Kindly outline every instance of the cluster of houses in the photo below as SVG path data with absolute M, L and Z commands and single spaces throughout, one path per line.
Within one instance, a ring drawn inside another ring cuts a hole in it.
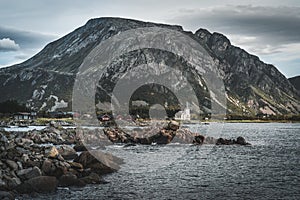
M 34 120 L 36 119 L 38 115 L 37 112 L 18 112 L 13 114 L 13 119 L 16 120 Z M 73 118 L 74 115 L 77 115 L 73 112 L 65 112 L 58 111 L 54 112 L 49 112 L 42 115 L 42 117 L 55 118 Z
M 37 113 L 35 112 L 20 112 L 13 114 L 13 119 L 16 120 L 35 120 L 37 117 Z
M 93 117 L 89 114 L 84 114 L 80 115 L 79 113 L 75 112 L 68 112 L 56 111 L 52 112 L 43 113 L 41 117 L 54 118 L 71 118 L 76 117 L 74 118 L 80 117 L 87 118 L 91 118 Z M 20 112 L 13 114 L 14 121 L 15 120 L 34 120 L 37 118 L 38 114 L 35 112 Z M 191 114 L 188 103 L 184 110 L 177 113 L 176 112 L 175 118 L 176 120 L 180 120 L 187 121 L 191 119 Z M 102 122 L 107 122 L 112 120 L 113 119 L 112 115 L 108 114 L 97 115 L 98 120 Z M 121 120 L 127 120 L 131 121 L 133 117 L 129 116 L 122 116 L 120 115 L 115 117 L 116 119 Z

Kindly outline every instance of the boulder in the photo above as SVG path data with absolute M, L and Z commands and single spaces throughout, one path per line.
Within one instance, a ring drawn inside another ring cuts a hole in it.
M 11 160 L 6 160 L 7 165 L 13 170 L 17 170 L 18 169 L 18 165 L 15 161 Z
M 74 161 L 82 164 L 84 168 L 91 168 L 93 172 L 97 173 L 98 174 L 104 174 L 111 173 L 116 171 L 120 168 L 119 165 L 123 163 L 123 160 L 112 155 L 113 154 L 103 153 L 104 152 L 93 150 L 95 151 L 86 151 L 82 152 L 78 158 L 74 160 Z
M 23 138 L 16 138 L 15 141 L 18 146 L 27 147 L 28 147 L 33 144 L 33 141 L 31 139 Z
M 42 170 L 43 174 L 50 176 L 54 176 L 58 178 L 65 174 L 68 170 L 66 164 L 65 166 L 64 162 L 55 160 L 47 159 L 43 161 Z
M 237 138 L 236 143 L 240 145 L 248 145 L 249 143 L 248 144 L 244 138 L 240 136 L 240 137 Z
M 170 129 L 174 131 L 178 130 L 180 126 L 180 123 L 176 121 L 173 120 L 169 122 L 168 127 Z
M 175 136 L 172 140 L 172 143 L 180 143 L 189 144 L 193 143 L 194 138 L 199 134 L 195 133 L 194 133 L 189 130 L 190 129 L 184 128 L 183 129 L 179 129 L 176 131 L 176 135 Z
M 88 151 L 87 150 L 87 148 L 82 144 L 77 144 L 73 147 L 76 152 Z
M 49 176 L 37 176 L 39 177 L 35 177 L 26 181 L 17 187 L 16 190 L 20 193 L 30 193 L 34 192 L 43 193 L 48 193 L 53 192 L 56 190 L 58 183 L 57 179 L 55 177 Z
M 218 139 L 217 140 L 216 145 L 230 145 L 236 143 L 234 141 L 229 139 L 220 138 Z
M 52 161 L 48 159 L 47 159 L 43 161 L 42 168 L 41 168 L 43 173 L 46 174 L 48 174 L 55 170 L 55 166 L 56 165 L 52 164 Z
M 15 198 L 13 194 L 13 193 L 5 191 L 0 191 L 0 199 L 3 200 L 14 200 Z
M 174 130 L 170 130 L 162 129 L 160 132 L 148 138 L 148 140 L 152 143 L 163 144 L 167 144 L 171 142 L 174 137 L 175 137 L 176 133 Z
M 242 137 L 238 137 L 237 140 L 231 139 L 227 139 L 219 138 L 216 143 L 216 145 L 231 145 L 235 144 L 242 145 L 250 145 L 250 143 L 247 143 L 245 139 Z
M 59 154 L 59 153 L 55 146 L 53 146 L 51 147 L 46 149 L 45 151 L 45 155 L 49 158 L 56 158 Z
M 35 166 L 32 168 L 23 169 L 18 171 L 17 172 L 18 177 L 22 179 L 23 180 L 25 180 L 33 178 L 39 176 L 43 175 L 42 174 L 41 170 L 36 166 Z
M 42 168 L 41 167 L 43 174 L 50 176 L 54 176 L 58 178 L 62 176 L 64 174 L 66 174 L 67 170 L 67 166 L 64 165 L 64 162 L 58 161 L 53 161 L 49 159 L 47 159 L 43 161 Z
M 21 180 L 19 178 L 15 177 L 12 178 L 8 177 L 7 178 L 7 185 L 10 190 L 14 189 L 15 188 L 19 185 L 21 184 Z
M 134 141 L 139 144 L 150 145 L 152 142 L 147 138 L 135 138 L 135 140 Z
M 79 180 L 76 175 L 69 173 L 66 174 L 61 176 L 59 180 L 59 184 L 58 185 L 62 187 L 75 186 L 85 186 L 85 182 L 83 180 Z
M 0 142 L 5 143 L 3 144 L 9 143 L 8 139 L 7 138 L 4 134 L 0 133 Z
M 59 147 L 58 150 L 59 154 L 65 159 L 68 160 L 72 160 L 78 157 L 78 156 L 75 150 L 70 146 L 66 145 L 63 145 Z
M 82 170 L 83 169 L 83 165 L 81 163 L 75 162 L 69 162 L 69 163 L 72 168 Z
M 202 145 L 205 139 L 206 138 L 202 135 L 198 135 L 194 137 L 193 144 L 197 144 Z

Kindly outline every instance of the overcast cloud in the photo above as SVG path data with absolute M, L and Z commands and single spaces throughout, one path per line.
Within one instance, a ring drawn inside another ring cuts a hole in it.
M 0 39 L 0 51 L 15 51 L 19 49 L 20 48 L 18 44 L 16 44 L 14 40 L 12 40 L 9 38 L 2 38 L 4 39 Z
M 182 25 L 185 29 L 195 31 L 200 28 L 205 28 L 212 32 L 220 32 L 227 36 L 233 44 L 238 46 L 253 54 L 257 55 L 265 62 L 274 64 L 282 72 L 288 77 L 299 75 L 300 69 L 300 1 L 294 0 L 281 1 L 277 0 L 267 0 L 263 1 L 253 0 L 243 1 L 233 0 L 223 1 L 225 0 L 200 1 L 188 0 L 177 2 L 170 0 L 161 1 L 157 0 L 129 0 L 125 1 L 119 0 L 113 0 L 109 1 L 101 0 L 92 0 L 88 1 L 82 0 L 67 0 L 63 1 L 55 0 L 48 1 L 30 0 L 25 1 L 9 0 L 2 0 L 0 3 L 0 67 L 5 66 L 22 61 L 30 57 L 39 51 L 49 42 L 61 37 L 86 23 L 90 18 L 111 16 L 116 17 L 134 18 L 140 20 L 176 24 Z
M 282 45 L 291 44 L 300 42 L 300 7 L 267 7 L 247 5 L 248 6 L 241 6 L 227 5 L 229 6 L 216 7 L 201 9 L 180 10 L 177 16 L 170 21 L 179 22 L 185 25 L 186 28 L 191 29 L 194 27 L 206 27 L 212 31 L 218 31 L 227 35 L 231 35 L 233 41 L 242 45 L 256 43 L 265 45 L 266 50 L 262 53 L 269 53 L 278 52 L 278 47 Z

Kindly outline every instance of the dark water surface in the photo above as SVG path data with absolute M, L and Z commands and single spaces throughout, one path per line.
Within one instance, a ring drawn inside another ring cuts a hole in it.
M 123 158 L 126 163 L 122 165 L 120 172 L 105 176 L 105 179 L 110 183 L 103 185 L 92 185 L 82 188 L 60 188 L 55 194 L 39 195 L 35 199 L 300 199 L 300 124 L 276 123 L 261 124 L 257 123 L 233 123 L 217 124 L 207 125 L 191 125 L 189 129 L 208 135 L 217 137 L 232 138 L 243 136 L 253 146 L 218 146 L 208 145 L 198 146 L 179 144 L 173 144 L 161 146 L 142 146 L 124 147 L 115 145 L 108 147 L 107 151 Z

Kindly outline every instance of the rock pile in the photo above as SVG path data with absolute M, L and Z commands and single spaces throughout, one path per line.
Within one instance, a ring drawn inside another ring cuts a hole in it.
M 112 143 L 124 143 L 141 144 L 145 144 L 147 145 L 155 143 L 158 144 L 167 144 L 171 142 L 176 135 L 176 132 L 179 128 L 179 123 L 175 121 L 171 121 L 165 128 L 154 130 L 156 129 L 150 129 L 150 134 L 148 129 L 143 130 L 143 133 L 139 135 L 141 136 L 135 135 L 131 135 L 124 132 L 123 130 L 115 128 L 108 128 L 104 129 L 104 133 Z
M 194 133 L 187 129 L 179 129 L 179 124 L 175 121 L 171 121 L 167 126 L 161 129 L 154 129 L 156 128 L 150 130 L 151 134 L 148 129 L 141 130 L 139 135 L 133 131 L 133 134 L 129 134 L 120 129 L 116 128 L 108 128 L 104 129 L 104 133 L 107 137 L 112 143 L 140 144 L 145 144 L 147 145 L 155 143 L 158 144 L 168 144 L 172 142 L 175 143 L 185 143 L 199 145 L 205 144 L 226 145 L 250 145 L 243 137 L 239 137 L 235 140 L 236 139 L 227 139 L 219 138 L 217 139 L 213 137 L 209 136 L 204 136 L 198 133 Z
M 208 137 L 192 132 L 187 129 L 179 129 L 179 124 L 172 120 L 167 126 L 161 129 L 144 129 L 141 135 L 136 134 L 130 135 L 120 129 L 112 128 L 89 130 L 84 130 L 64 129 L 58 126 L 52 125 L 40 131 L 35 130 L 26 132 L 6 132 L 0 129 L 0 199 L 4 198 L 13 199 L 15 193 L 50 192 L 55 191 L 58 186 L 66 187 L 69 186 L 82 186 L 89 184 L 105 183 L 101 177 L 104 174 L 115 172 L 123 162 L 122 159 L 116 157 L 110 154 L 95 150 L 88 151 L 82 140 L 81 135 L 85 133 L 84 142 L 90 144 L 100 139 L 108 144 L 115 143 L 125 143 L 129 145 L 144 144 L 148 145 L 153 143 L 160 144 L 167 144 L 171 142 L 187 143 L 199 145 L 205 144 L 228 145 L 236 144 L 241 145 L 249 145 L 243 137 L 239 137 L 235 140 L 219 138 Z
M 12 200 L 14 193 L 52 192 L 59 186 L 83 186 L 88 184 L 105 183 L 100 176 L 104 174 L 114 172 L 119 169 L 119 164 L 121 164 L 122 160 L 112 155 L 98 151 L 87 152 L 89 151 L 77 152 L 70 144 L 74 144 L 77 142 L 74 130 L 60 130 L 53 127 L 49 127 L 41 131 L 31 131 L 24 133 L 9 133 L 2 130 L 0 134 L 0 198 L 5 197 Z M 60 144 L 58 147 L 53 144 Z
M 246 142 L 246 140 L 242 137 L 241 136 L 239 137 L 235 140 L 236 139 L 226 139 L 220 138 L 216 141 L 216 145 L 235 145 L 233 144 L 242 145 L 250 145 L 250 143 Z

